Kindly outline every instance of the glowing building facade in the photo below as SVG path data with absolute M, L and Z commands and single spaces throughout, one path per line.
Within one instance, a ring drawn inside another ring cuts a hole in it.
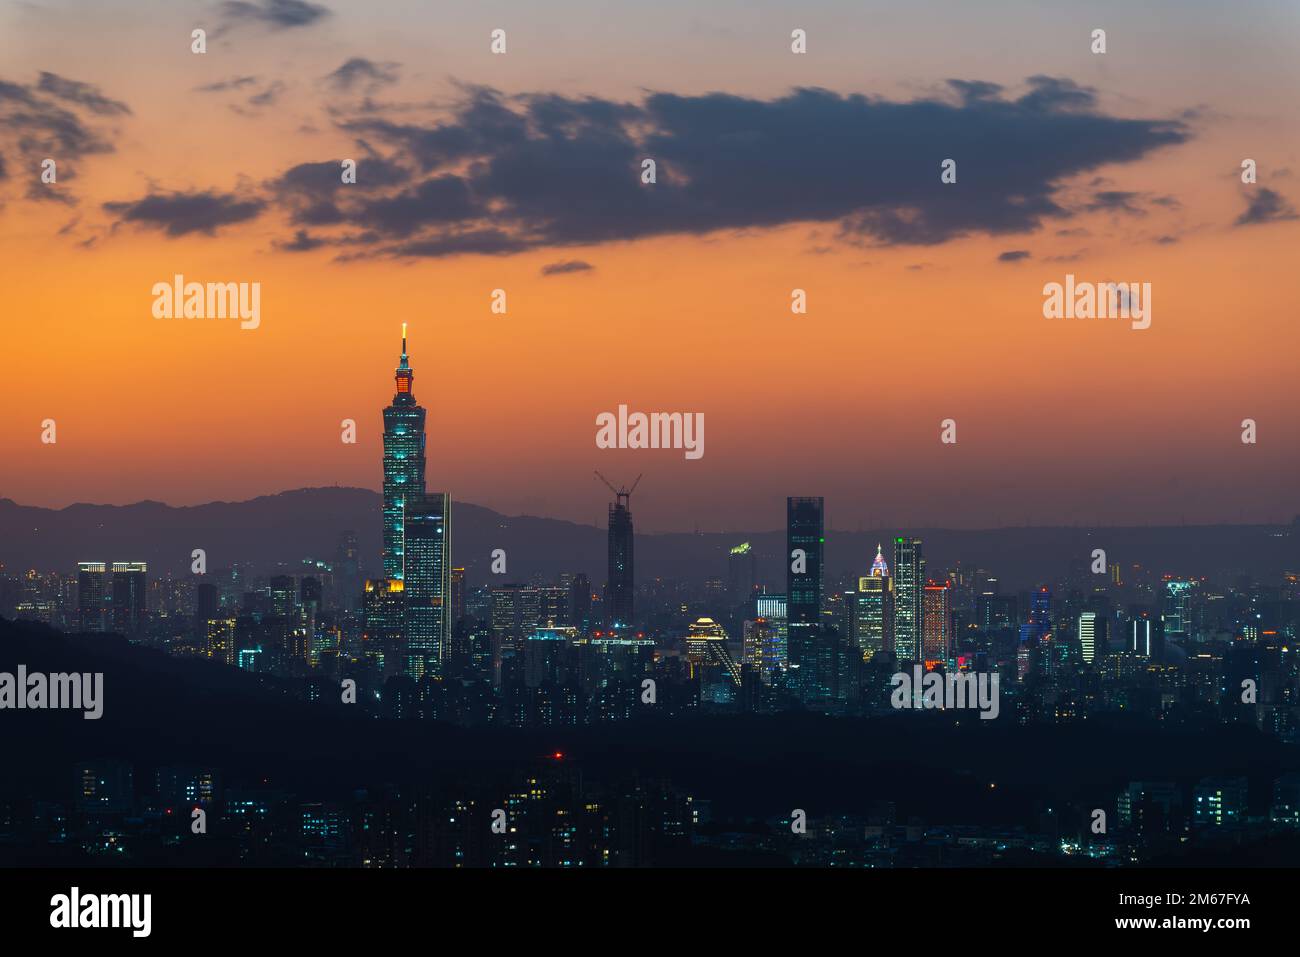
M 413 373 L 408 362 L 406 328 L 403 323 L 402 350 L 395 374 L 396 391 L 393 401 L 383 412 L 383 569 L 385 578 L 401 580 L 404 574 L 404 542 L 406 505 L 423 501 L 425 489 L 425 409 L 417 404 L 413 392 Z

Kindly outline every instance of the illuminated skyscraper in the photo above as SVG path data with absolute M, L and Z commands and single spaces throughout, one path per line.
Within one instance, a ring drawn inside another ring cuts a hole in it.
M 1077 630 L 1081 656 L 1083 661 L 1088 664 L 1092 664 L 1104 642 L 1102 632 L 1104 621 L 1094 612 L 1083 612 L 1079 617 Z
M 859 578 L 855 603 L 853 636 L 865 661 L 870 661 L 874 656 L 893 651 L 894 601 L 893 578 L 879 546 L 869 575 Z
M 406 643 L 405 672 L 414 677 L 440 674 L 443 664 L 450 658 L 452 621 L 451 500 L 447 493 L 431 493 L 418 500 L 407 500 L 404 530 L 404 588 Z
M 784 665 L 784 643 L 778 628 L 778 621 L 760 617 L 743 622 L 742 663 L 752 667 L 765 684 L 771 684 L 773 671 Z
M 413 392 L 413 373 L 408 362 L 406 327 L 403 323 L 401 356 L 395 375 L 396 391 L 393 401 L 383 412 L 384 427 L 383 442 L 383 569 L 385 578 L 401 580 L 403 576 L 404 534 L 405 509 L 407 502 L 419 502 L 425 495 L 425 409 L 417 404 Z
M 923 593 L 925 581 L 925 561 L 922 555 L 922 542 L 917 539 L 899 537 L 895 539 L 894 556 L 894 640 L 896 657 L 901 661 L 919 661 L 922 655 Z
M 951 585 L 949 581 L 940 582 L 928 581 L 924 589 L 923 596 L 923 621 L 922 632 L 923 638 L 922 657 L 924 661 L 945 664 L 951 654 L 952 643 Z
M 405 656 L 404 639 L 404 583 L 400 578 L 366 580 L 363 595 L 364 628 L 363 635 L 363 656 L 377 663 L 382 663 L 382 671 L 386 676 L 398 673 Z
M 788 617 L 786 596 L 779 594 L 761 594 L 756 597 L 755 605 L 757 617 L 766 620 L 769 633 L 770 631 L 765 659 L 769 671 L 788 668 Z
M 1175 642 L 1179 643 L 1192 635 L 1192 605 L 1197 586 L 1196 581 L 1172 579 L 1167 578 L 1164 582 L 1164 587 L 1161 618 L 1163 635 Z
M 740 684 L 741 677 L 739 665 L 735 661 L 728 646 L 728 636 L 722 625 L 707 617 L 701 617 L 688 627 L 688 633 L 684 642 L 689 660 L 695 673 L 699 672 L 695 669 L 718 667 L 736 686 Z

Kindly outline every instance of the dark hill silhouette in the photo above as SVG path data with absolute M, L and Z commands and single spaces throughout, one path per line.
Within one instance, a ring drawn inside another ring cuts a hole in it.
M 351 789 L 391 783 L 424 786 L 449 778 L 504 773 L 561 751 L 593 780 L 637 774 L 666 777 L 700 797 L 712 799 L 720 813 L 768 817 L 800 806 L 811 813 L 864 812 L 876 801 L 895 801 L 900 819 L 916 814 L 933 823 L 1024 824 L 1045 808 L 1078 807 L 1068 820 L 1085 821 L 1084 809 L 1113 806 L 1114 797 L 1128 780 L 1175 780 L 1186 786 L 1206 775 L 1247 775 L 1254 803 L 1267 800 L 1273 776 L 1300 766 L 1296 751 L 1248 726 L 1166 727 L 1126 721 L 1049 727 L 973 719 L 955 723 L 950 715 L 910 712 L 868 720 L 791 713 L 766 716 L 713 716 L 533 730 L 494 728 L 468 730 L 439 723 L 374 719 L 353 706 L 297 700 L 282 683 L 196 659 L 179 659 L 129 644 L 118 636 L 61 634 L 46 627 L 0 621 L 0 670 L 103 672 L 104 717 L 90 722 L 74 712 L 0 711 L 8 774 L 0 776 L 0 794 L 68 800 L 75 762 L 99 758 L 129 761 L 142 773 L 170 762 L 218 767 L 229 787 L 262 783 L 316 799 L 345 796 Z
M 362 555 L 372 572 L 379 567 L 381 496 L 366 489 L 330 487 L 288 491 L 240 502 L 177 507 L 149 501 L 122 506 L 77 504 L 57 510 L 25 506 L 0 498 L 0 560 L 8 568 L 72 571 L 79 560 L 147 560 L 153 573 L 187 574 L 193 548 L 206 549 L 209 570 L 248 560 L 260 569 L 297 568 L 304 558 L 333 559 L 340 531 L 356 531 Z M 896 532 L 922 537 L 931 569 L 941 569 L 958 560 L 997 572 L 1005 590 L 1032 587 L 1063 572 L 1072 561 L 1089 561 L 1093 547 L 1106 549 L 1109 560 L 1127 567 L 1136 562 L 1162 573 L 1228 578 L 1245 573 L 1272 583 L 1285 571 L 1300 570 L 1300 525 L 1215 525 L 1123 528 L 1036 527 L 983 530 L 911 529 L 827 533 L 827 571 L 831 576 L 866 573 L 878 541 L 887 546 Z M 454 558 L 475 582 L 487 579 L 492 549 L 507 549 L 509 580 L 526 580 L 537 573 L 549 579 L 564 571 L 584 571 L 597 588 L 605 581 L 607 548 L 605 529 L 555 519 L 503 515 L 482 506 L 456 501 L 453 509 Z M 725 575 L 728 549 L 739 541 L 752 541 L 758 555 L 760 577 L 775 585 L 783 584 L 784 530 L 753 532 L 636 534 L 636 568 L 639 581 L 658 576 L 694 579 Z

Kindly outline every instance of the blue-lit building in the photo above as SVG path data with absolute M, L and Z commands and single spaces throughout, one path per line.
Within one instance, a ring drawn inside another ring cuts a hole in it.
M 893 634 L 896 657 L 901 661 L 919 661 L 923 651 L 924 591 L 926 580 L 926 565 L 920 539 L 897 537 L 894 544 L 894 625 Z
M 433 493 L 407 503 L 404 530 L 404 593 L 406 648 L 405 673 L 418 678 L 426 674 L 439 675 L 450 655 L 452 622 L 451 615 L 451 501 L 448 493 Z
M 406 328 L 403 323 L 402 350 L 398 367 L 395 373 L 396 392 L 392 402 L 383 412 L 384 427 L 383 440 L 383 566 L 385 578 L 401 580 L 404 574 L 404 530 L 406 503 L 422 501 L 425 491 L 425 409 L 417 404 L 413 392 L 413 373 L 408 362 Z

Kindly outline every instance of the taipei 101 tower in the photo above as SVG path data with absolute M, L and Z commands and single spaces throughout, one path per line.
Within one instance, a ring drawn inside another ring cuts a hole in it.
M 417 404 L 412 390 L 413 372 L 408 362 L 406 324 L 402 325 L 402 346 L 399 364 L 395 372 L 396 391 L 392 403 L 383 410 L 384 429 L 383 438 L 383 569 L 385 578 L 404 579 L 404 523 L 407 506 L 419 504 L 425 496 L 425 409 Z

